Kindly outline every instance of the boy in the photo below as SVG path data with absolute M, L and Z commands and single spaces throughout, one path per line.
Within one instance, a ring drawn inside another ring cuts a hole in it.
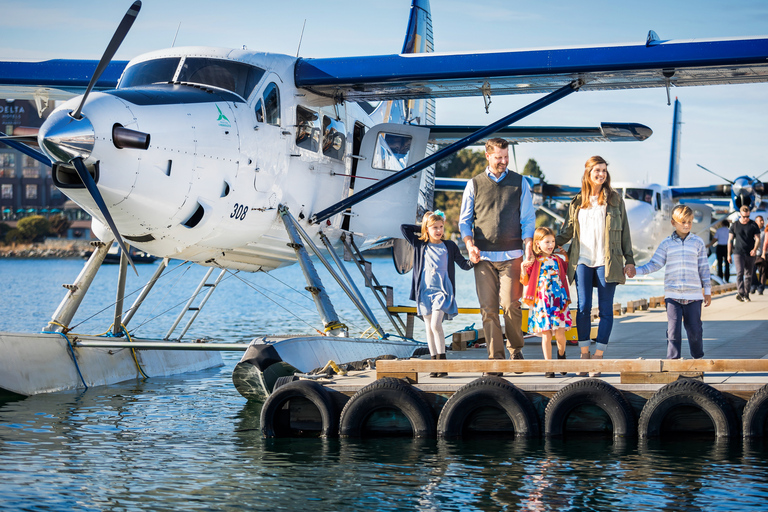
M 664 288 L 668 322 L 667 334 L 668 338 L 667 359 L 677 359 L 681 358 L 681 322 L 685 324 L 691 355 L 695 359 L 703 358 L 702 297 L 705 308 L 711 304 L 711 289 L 710 274 L 705 243 L 700 237 L 690 233 L 693 220 L 693 212 L 689 206 L 678 205 L 673 209 L 671 223 L 675 230 L 673 234 L 662 241 L 649 263 L 636 268 L 638 276 L 654 272 L 666 265 Z

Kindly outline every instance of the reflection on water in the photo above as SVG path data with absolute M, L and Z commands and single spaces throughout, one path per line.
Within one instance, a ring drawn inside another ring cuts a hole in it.
M 603 437 L 568 436 L 565 440 L 507 440 L 494 437 L 451 442 L 394 438 L 351 440 L 327 439 L 262 439 L 259 424 L 260 403 L 247 403 L 233 388 L 230 372 L 239 356 L 225 353 L 224 367 L 176 377 L 156 378 L 75 392 L 62 392 L 0 402 L 0 509 L 9 510 L 328 510 L 332 511 L 495 510 L 671 510 L 690 511 L 765 510 L 768 497 L 766 446 L 761 442 L 700 440 L 618 441 Z M 0 329 L 31 331 L 41 328 L 62 296 L 61 283 L 73 282 L 82 262 L 4 262 L 0 263 L 0 282 L 9 293 L 0 294 Z M 300 332 L 307 327 L 235 279 L 208 303 L 193 336 L 248 340 L 254 332 Z M 84 305 L 83 319 L 114 299 L 114 278 L 105 267 L 107 283 L 94 284 L 96 300 Z M 148 305 L 148 316 L 156 315 L 185 296 L 173 288 Z M 109 309 L 104 321 L 83 325 L 91 332 L 103 332 L 111 321 Z M 247 276 L 266 291 L 274 280 L 266 275 Z M 300 290 L 304 284 L 287 273 L 276 276 Z M 474 286 L 462 280 L 471 273 L 458 273 L 469 298 L 474 296 Z M 408 276 L 400 276 L 406 283 L 397 293 L 407 294 Z M 139 267 L 144 279 L 154 269 Z M 396 302 L 406 303 L 406 297 L 396 297 Z M 340 307 L 346 316 L 355 314 Z
M 630 510 L 764 510 L 768 494 L 766 451 L 763 442 L 677 440 L 649 442 L 582 436 L 564 440 L 477 438 L 461 441 L 416 440 L 397 438 L 369 439 L 262 439 L 258 422 L 261 403 L 248 403 L 233 390 L 226 367 L 190 375 L 74 392 L 55 393 L 0 403 L 0 502 L 3 509 L 188 510 L 392 510 Z

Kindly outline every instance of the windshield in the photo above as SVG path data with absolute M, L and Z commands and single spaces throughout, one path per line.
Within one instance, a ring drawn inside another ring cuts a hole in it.
M 156 83 L 167 83 L 172 81 L 181 58 L 164 58 L 142 62 L 129 67 L 125 71 L 120 81 L 119 89 L 155 84 Z
M 184 62 L 175 81 L 211 86 L 229 90 L 247 99 L 265 72 L 263 69 L 243 63 L 226 60 L 207 58 L 187 57 Z M 119 89 L 174 81 L 181 57 L 156 59 L 139 63 L 127 68 L 120 82 Z
M 247 99 L 265 72 L 259 68 L 238 62 L 206 58 L 186 58 L 179 73 L 178 81 L 214 86 L 231 91 Z

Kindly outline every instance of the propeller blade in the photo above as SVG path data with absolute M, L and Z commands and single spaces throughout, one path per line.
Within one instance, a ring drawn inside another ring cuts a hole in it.
M 699 164 L 697 164 L 697 166 L 708 172 L 725 181 L 732 185 L 734 184 L 734 182 L 726 178 L 719 175 Z
M 37 135 L 0 135 L 0 141 L 5 140 L 15 140 L 19 142 L 30 143 L 37 143 Z
M 131 266 L 138 276 L 137 270 L 130 256 L 130 254 L 108 210 L 105 202 L 93 178 L 88 171 L 81 157 L 71 160 L 80 178 L 98 207 L 105 219 L 109 227 L 112 231 L 120 248 L 127 257 Z
M 768 170 L 766 170 L 766 171 L 762 173 L 758 176 L 757 175 L 756 180 L 758 180 L 763 176 L 768 173 Z
M 87 98 L 93 87 L 100 77 L 100 76 L 109 64 L 125 38 L 137 16 L 141 8 L 141 0 L 136 0 L 128 10 L 119 25 L 99 62 L 83 96 L 80 104 L 72 116 L 75 119 L 81 119 L 81 111 Z

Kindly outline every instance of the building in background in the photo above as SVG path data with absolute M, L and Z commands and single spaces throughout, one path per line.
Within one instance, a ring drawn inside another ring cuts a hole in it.
M 0 142 L 0 220 L 13 227 L 20 218 L 31 215 L 42 215 L 47 217 L 58 214 L 64 214 L 72 223 L 68 233 L 68 238 L 92 238 L 90 227 L 90 216 L 71 201 L 53 184 L 50 167 Z M 53 102 L 40 105 L 40 113 L 35 102 L 24 100 L 0 100 L 0 130 L 9 135 L 23 135 L 36 134 L 40 126 L 55 107 Z

